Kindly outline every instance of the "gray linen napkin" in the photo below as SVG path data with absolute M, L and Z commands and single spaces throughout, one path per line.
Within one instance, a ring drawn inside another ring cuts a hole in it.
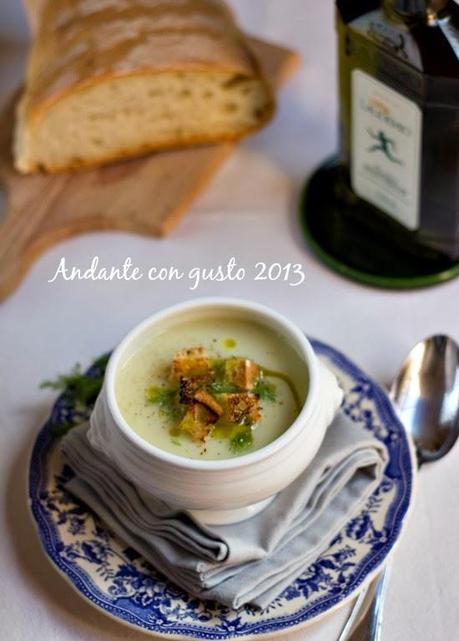
M 87 437 L 88 424 L 84 424 L 71 430 L 62 442 L 62 452 L 76 475 L 67 482 L 66 488 L 90 507 L 116 533 L 166 576 L 187 591 L 201 598 L 216 600 L 235 609 L 247 603 L 264 608 L 275 598 L 322 553 L 352 515 L 356 514 L 381 481 L 387 456 L 384 445 L 340 413 L 329 428 L 318 454 L 304 473 L 286 489 L 262 512 L 246 521 L 231 525 L 207 527 L 199 523 L 187 512 L 181 512 L 139 489 L 123 477 L 109 460 L 91 447 Z

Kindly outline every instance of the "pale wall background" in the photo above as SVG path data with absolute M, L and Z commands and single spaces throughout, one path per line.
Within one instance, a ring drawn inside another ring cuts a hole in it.
M 21 0 L 0 0 L 0 42 L 2 43 L 10 41 L 25 41 L 28 37 L 28 30 Z

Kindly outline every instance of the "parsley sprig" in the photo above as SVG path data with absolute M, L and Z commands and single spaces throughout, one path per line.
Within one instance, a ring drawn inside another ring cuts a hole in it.
M 162 413 L 174 419 L 180 419 L 183 413 L 183 409 L 179 406 L 178 399 L 178 393 L 177 389 L 158 386 L 153 385 L 145 390 L 145 396 L 147 401 L 151 403 L 156 404 L 159 406 Z
M 253 437 L 251 428 L 247 426 L 238 428 L 232 436 L 230 440 L 230 448 L 232 452 L 236 454 L 244 451 L 251 447 L 253 443 Z
M 266 381 L 262 378 L 259 378 L 254 385 L 253 392 L 262 400 L 273 402 L 276 400 L 276 386 L 273 384 Z
M 83 372 L 80 364 L 76 364 L 68 374 L 57 375 L 56 379 L 43 381 L 40 386 L 41 389 L 50 389 L 64 393 L 69 395 L 71 401 L 81 416 L 89 412 L 97 397 L 101 389 L 103 382 L 106 367 L 110 354 L 105 354 L 96 359 L 91 368 L 91 375 Z M 54 423 L 50 426 L 53 436 L 58 437 L 63 435 L 69 431 L 76 423 L 69 421 Z
M 218 394 L 235 393 L 239 391 L 239 388 L 235 385 L 231 383 L 223 381 L 215 381 L 208 386 L 209 391 L 215 393 L 213 394 Z
M 103 375 L 94 377 L 82 372 L 81 366 L 78 362 L 68 374 L 63 374 L 59 375 L 53 380 L 46 380 L 41 383 L 40 389 L 50 389 L 63 392 L 67 391 L 71 393 L 74 399 L 78 402 L 84 405 L 89 405 L 95 402 L 103 383 Z M 105 367 L 108 357 L 102 357 L 93 364 L 97 367 Z

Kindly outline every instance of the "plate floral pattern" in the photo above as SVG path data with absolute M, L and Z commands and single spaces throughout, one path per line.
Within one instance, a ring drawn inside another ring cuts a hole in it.
M 362 511 L 349 521 L 322 556 L 302 573 L 268 608 L 262 611 L 248 607 L 233 610 L 214 602 L 203 602 L 185 593 L 156 571 L 131 548 L 109 531 L 91 511 L 65 491 L 64 486 L 72 471 L 61 460 L 54 427 L 79 423 L 88 417 L 91 407 L 78 404 L 70 391 L 64 392 L 58 399 L 47 422 L 38 434 L 31 457 L 29 475 L 29 501 L 41 542 L 48 557 L 78 592 L 104 611 L 119 620 L 159 636 L 171 638 L 220 639 L 261 638 L 300 626 L 329 611 L 356 592 L 383 562 L 398 539 L 411 501 L 414 469 L 413 452 L 404 430 L 382 389 L 338 351 L 318 341 L 312 341 L 315 351 L 337 375 L 345 393 L 342 410 L 366 430 L 385 443 L 390 457 L 383 480 Z M 88 375 L 95 377 L 103 375 L 100 364 L 88 369 Z

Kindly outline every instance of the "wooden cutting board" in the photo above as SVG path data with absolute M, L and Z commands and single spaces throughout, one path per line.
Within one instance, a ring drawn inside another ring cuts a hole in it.
M 0 117 L 0 180 L 7 192 L 7 206 L 6 215 L 0 227 L 0 300 L 6 298 L 20 282 L 35 258 L 47 248 L 62 239 L 79 233 L 96 230 L 120 230 L 163 237 L 172 230 L 191 203 L 203 189 L 234 148 L 235 143 L 231 143 L 163 152 L 137 159 L 122 162 L 94 170 L 50 175 L 42 174 L 23 176 L 15 171 L 12 164 L 11 147 L 15 99 Z M 299 65 L 299 56 L 290 50 L 252 38 L 250 43 L 274 86 L 278 88 Z

